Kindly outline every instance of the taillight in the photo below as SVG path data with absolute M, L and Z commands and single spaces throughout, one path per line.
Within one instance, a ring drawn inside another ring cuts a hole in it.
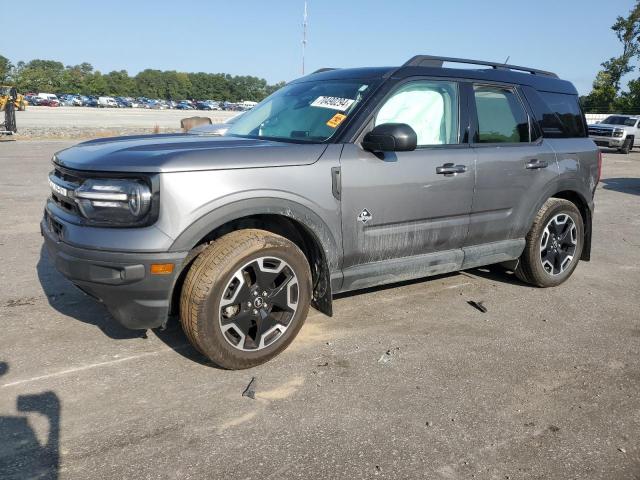
M 602 160 L 603 156 L 602 152 L 599 148 L 598 150 L 597 167 L 597 173 L 596 186 L 599 182 L 601 177 L 602 169 Z

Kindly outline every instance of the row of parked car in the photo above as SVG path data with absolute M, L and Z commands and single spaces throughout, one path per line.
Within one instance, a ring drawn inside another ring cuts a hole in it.
M 131 97 L 90 96 L 69 94 L 29 93 L 23 97 L 30 105 L 39 106 L 80 106 L 104 108 L 136 108 L 159 109 L 200 110 L 222 110 L 245 111 L 255 106 L 257 102 L 245 101 L 237 103 L 208 100 L 184 100 L 176 101 L 172 100 L 152 99 L 144 97 L 135 98 Z

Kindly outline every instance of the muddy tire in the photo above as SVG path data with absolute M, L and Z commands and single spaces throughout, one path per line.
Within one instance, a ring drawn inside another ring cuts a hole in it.
M 229 369 L 245 369 L 264 363 L 282 352 L 293 340 L 302 326 L 308 313 L 312 289 L 310 269 L 305 255 L 295 244 L 285 238 L 263 230 L 246 229 L 229 233 L 209 245 L 195 260 L 188 271 L 181 294 L 180 305 L 180 320 L 184 331 L 192 344 L 218 366 Z
M 575 269 L 581 256 L 584 243 L 584 229 L 583 222 L 580 212 L 574 204 L 564 199 L 550 198 L 543 206 L 537 214 L 531 228 L 526 237 L 526 244 L 515 273 L 520 280 L 541 287 L 550 287 L 559 285 L 569 278 Z

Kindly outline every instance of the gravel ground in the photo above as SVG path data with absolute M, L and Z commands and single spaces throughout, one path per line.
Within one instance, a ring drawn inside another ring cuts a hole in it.
M 570 281 L 555 289 L 537 289 L 524 285 L 497 267 L 478 269 L 336 297 L 332 319 L 312 311 L 298 338 L 288 350 L 266 365 L 247 371 L 229 372 L 210 367 L 189 345 L 175 322 L 165 332 L 149 332 L 148 339 L 115 326 L 105 309 L 75 289 L 49 265 L 38 230 L 52 153 L 70 143 L 33 141 L 0 143 L 0 160 L 5 172 L 0 181 L 0 251 L 4 266 L 0 296 L 0 452 L 0 479 L 48 478 L 79 479 L 325 478 L 534 479 L 640 479 L 640 262 L 640 154 L 606 154 L 603 179 L 597 193 L 593 261 L 580 264 Z M 240 396 L 254 376 L 256 399 Z M 484 301 L 489 311 L 483 314 L 466 303 L 470 300 Z
M 221 123 L 239 112 L 213 111 L 155 110 L 147 109 L 129 109 L 74 107 L 34 107 L 30 106 L 23 112 L 16 112 L 16 121 L 18 129 L 17 138 L 39 139 L 44 138 L 91 138 L 99 136 L 110 136 L 130 134 L 151 133 L 155 130 L 161 132 L 174 132 L 180 130 L 180 120 L 192 116 L 201 116 L 211 118 L 213 123 Z

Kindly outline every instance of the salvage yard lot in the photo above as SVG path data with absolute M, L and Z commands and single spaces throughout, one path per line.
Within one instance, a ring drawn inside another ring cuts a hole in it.
M 639 479 L 640 467 L 640 154 L 605 154 L 603 178 L 597 192 L 592 263 L 581 263 L 568 283 L 554 289 L 537 289 L 524 285 L 499 268 L 478 269 L 336 297 L 332 319 L 313 311 L 293 345 L 275 360 L 252 370 L 231 372 L 212 368 L 192 349 L 175 321 L 163 332 L 148 332 L 147 338 L 114 325 L 105 309 L 77 290 L 55 271 L 44 254 L 38 225 L 46 195 L 50 156 L 71 141 L 0 142 L 0 250 L 3 263 L 0 315 L 0 479 L 23 479 L 47 469 L 51 478 L 195 478 L 460 478 Z M 255 376 L 255 400 L 240 395 Z M 466 303 L 483 300 L 489 312 L 483 314 Z
M 213 124 L 222 122 L 240 113 L 233 111 L 164 110 L 133 108 L 101 108 L 79 107 L 36 107 L 30 106 L 23 112 L 16 112 L 16 120 L 18 128 L 18 135 L 29 137 L 88 137 L 103 133 L 132 133 L 145 132 L 149 133 L 155 128 L 165 131 L 180 131 L 180 119 L 194 116 L 211 117 Z

